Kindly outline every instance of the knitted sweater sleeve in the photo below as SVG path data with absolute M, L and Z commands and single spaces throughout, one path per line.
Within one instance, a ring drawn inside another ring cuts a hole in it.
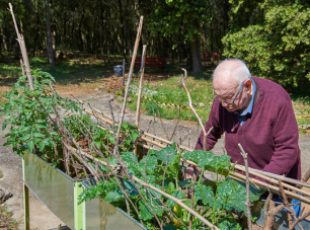
M 298 128 L 291 101 L 288 95 L 288 98 L 282 98 L 282 99 L 277 107 L 277 111 L 273 111 L 273 113 L 277 113 L 274 120 L 272 124 L 271 130 L 271 134 L 273 138 L 274 146 L 274 153 L 269 163 L 264 167 L 264 171 L 270 172 L 281 175 L 284 174 L 285 176 L 290 172 L 292 168 L 296 163 L 299 158 L 300 151 L 298 145 Z
M 221 104 L 217 101 L 214 101 L 214 102 L 211 109 L 208 121 L 206 122 L 205 129 L 207 133 L 209 131 L 211 127 L 213 127 L 211 131 L 207 137 L 207 150 L 209 150 L 213 149 L 218 140 L 221 136 L 223 132 L 220 126 L 220 111 L 221 109 L 219 105 Z M 202 131 L 197 141 L 197 143 L 195 149 L 199 149 L 203 150 L 203 144 L 204 136 Z

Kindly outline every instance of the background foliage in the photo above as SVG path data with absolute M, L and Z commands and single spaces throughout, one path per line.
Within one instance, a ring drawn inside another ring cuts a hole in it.
M 278 82 L 291 92 L 309 88 L 309 82 L 309 23 L 310 5 L 308 1 L 302 0 L 289 1 L 285 0 L 261 0 L 257 1 L 243 0 L 216 0 L 210 1 L 178 0 L 123 0 L 113 1 L 95 0 L 91 1 L 73 0 L 11 0 L 20 31 L 24 34 L 30 58 L 47 56 L 47 32 L 49 27 L 56 64 L 56 71 L 61 68 L 57 61 L 63 59 L 70 59 L 74 56 L 89 54 L 103 60 L 105 64 L 111 62 L 111 57 L 115 56 L 127 58 L 131 57 L 140 15 L 144 15 L 144 21 L 139 51 L 141 52 L 143 43 L 147 45 L 147 57 L 166 57 L 169 65 L 177 63 L 181 66 L 185 64 L 195 72 L 200 72 L 207 68 L 215 67 L 202 62 L 200 53 L 217 52 L 223 57 L 237 57 L 245 60 L 253 75 L 270 79 Z M 14 54 L 15 58 L 19 61 L 20 53 L 10 13 L 7 9 L 9 0 L 2 0 L 0 4 L 0 56 L 9 53 Z M 5 59 L 0 60 L 5 63 Z
M 245 60 L 249 66 L 251 71 L 257 76 L 267 78 L 276 81 L 285 86 L 289 85 L 296 86 L 302 83 L 308 82 L 310 77 L 308 64 L 310 55 L 309 51 L 310 45 L 309 35 L 310 29 L 310 12 L 309 3 L 303 1 L 264 0 L 266 1 L 231 1 L 233 5 L 233 9 L 231 15 L 234 19 L 231 23 L 232 28 L 222 40 L 225 46 L 224 55 L 230 57 L 237 57 Z M 251 20 L 240 20 L 248 17 Z M 249 16 L 250 13 L 255 16 Z

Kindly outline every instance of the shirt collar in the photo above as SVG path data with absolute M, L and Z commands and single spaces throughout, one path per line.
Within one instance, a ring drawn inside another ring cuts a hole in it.
M 246 116 L 248 114 L 252 114 L 253 109 L 254 101 L 256 90 L 256 88 L 254 80 L 251 77 L 250 79 L 252 82 L 253 87 L 252 98 L 250 103 L 246 109 L 236 116 Z

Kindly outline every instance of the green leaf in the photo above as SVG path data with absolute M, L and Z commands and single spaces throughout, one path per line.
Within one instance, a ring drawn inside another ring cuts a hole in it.
M 183 181 L 179 181 L 178 183 L 179 187 L 183 188 L 187 188 L 191 187 L 191 179 L 187 179 Z
M 33 135 L 36 139 L 37 138 L 45 137 L 45 135 L 40 133 L 33 133 Z
M 108 134 L 108 139 L 111 143 L 115 145 L 115 140 L 113 134 Z
M 167 225 L 163 227 L 163 230 L 177 230 L 176 226 L 172 225 Z
M 230 164 L 230 156 L 226 155 L 218 156 L 216 156 L 210 151 L 195 150 L 192 152 L 188 152 L 183 155 L 183 157 L 184 159 L 192 161 L 196 163 L 200 168 L 205 169 L 211 168 L 214 169 L 218 170 L 219 169 L 223 169 L 227 168 Z
M 27 142 L 26 145 L 30 153 L 32 153 L 34 148 L 34 142 L 31 140 Z
M 170 165 L 169 163 L 166 171 L 167 175 L 174 177 L 176 177 L 178 175 L 180 168 L 180 161 L 182 153 L 182 151 L 180 151 L 180 152 L 176 154 L 176 155 L 173 159 Z
M 161 162 L 166 164 L 167 162 L 167 156 L 168 158 L 168 165 L 173 163 L 173 159 L 175 158 L 177 152 L 176 147 L 176 143 L 174 143 L 167 147 L 161 149 L 160 151 L 156 151 L 156 150 L 152 152 L 157 158 Z
M 167 191 L 165 191 L 169 194 L 172 194 L 175 190 L 176 189 L 174 183 L 173 182 L 169 182 L 167 189 Z
M 2 125 L 2 130 L 3 130 L 7 127 L 8 123 L 8 119 L 4 120 L 4 121 Z
M 129 180 L 125 179 L 123 179 L 124 184 L 127 192 L 130 196 L 135 196 L 139 195 L 139 194 L 136 188 Z
M 223 155 L 219 156 L 214 156 L 215 160 L 214 158 L 210 163 L 209 161 L 207 168 L 209 167 L 217 170 L 222 169 L 228 168 L 230 165 L 231 164 L 230 159 L 231 157 L 227 155 Z
M 214 203 L 214 194 L 211 187 L 208 187 L 204 185 L 196 185 L 194 189 L 195 191 L 196 200 L 202 200 L 203 204 L 206 205 L 212 206 Z
M 155 214 L 159 216 L 162 216 L 163 212 L 162 207 L 160 202 L 161 198 L 161 195 L 151 190 L 147 190 L 146 192 L 142 191 L 141 191 L 144 195 L 146 199 L 147 203 L 147 204 L 145 203 L 143 199 L 139 200 L 140 218 L 144 220 L 147 220 L 153 218 L 154 216 L 151 210 L 152 209 Z
M 145 221 L 152 219 L 154 216 L 152 212 L 147 206 L 145 203 L 146 202 L 142 202 L 140 199 L 139 204 L 139 209 L 140 213 L 139 214 L 139 218 L 140 218 Z
M 210 151 L 194 150 L 195 151 L 185 153 L 183 156 L 184 159 L 192 161 L 196 163 L 200 168 L 204 169 L 206 165 L 214 159 L 215 155 Z
M 137 169 L 139 166 L 138 160 L 135 154 L 131 152 L 128 152 L 124 153 L 124 154 L 120 156 L 122 160 L 124 160 L 126 163 L 127 167 L 129 171 L 129 173 L 134 173 Z
M 58 134 L 58 133 L 54 131 L 50 131 L 49 134 L 55 136 L 59 135 Z
M 140 161 L 139 166 L 141 172 L 145 173 L 145 169 L 146 170 L 146 174 L 151 174 L 155 171 L 154 170 L 157 166 L 158 165 L 157 160 L 155 156 L 146 156 Z
M 186 193 L 182 191 L 177 191 L 171 194 L 171 195 L 176 198 L 179 199 L 184 199 L 186 195 Z M 169 208 L 173 207 L 177 205 L 178 204 L 171 200 L 168 200 L 167 205 Z
M 19 138 L 20 140 L 25 141 L 29 140 L 31 138 L 31 134 L 27 134 Z
M 246 205 L 245 207 L 246 199 L 246 190 L 245 186 L 238 182 L 234 180 L 231 180 L 227 179 L 226 181 L 222 182 L 218 190 L 215 209 L 218 210 L 222 209 L 229 210 L 233 210 L 233 209 L 240 212 L 243 211 L 246 213 Z M 251 185 L 250 194 L 250 201 L 252 202 L 258 200 L 260 196 L 264 191 L 263 190 L 259 190 L 252 186 Z
M 128 122 L 123 122 L 122 125 L 122 129 L 126 131 L 128 131 L 130 127 L 130 126 Z
M 124 196 L 124 195 L 120 188 L 116 189 L 115 191 L 107 192 L 109 193 L 105 196 L 104 201 L 111 202 L 119 200 L 123 198 Z
M 228 219 L 225 219 L 221 221 L 220 222 L 217 227 L 221 229 L 222 230 L 242 230 L 241 226 L 237 223 L 235 218 L 233 216 L 229 216 Z
M 133 142 L 135 143 L 136 139 L 136 138 L 140 137 L 140 135 L 138 131 L 136 130 L 132 131 L 131 130 L 130 135 L 131 137 Z

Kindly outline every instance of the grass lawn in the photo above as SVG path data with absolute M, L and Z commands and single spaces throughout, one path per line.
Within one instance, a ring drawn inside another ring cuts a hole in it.
M 145 73 L 146 75 L 143 88 L 143 95 L 151 99 L 161 103 L 156 103 L 150 100 L 142 99 L 141 110 L 145 115 L 158 116 L 158 112 L 162 118 L 171 119 L 177 119 L 179 115 L 181 120 L 197 121 L 194 115 L 188 107 L 186 107 L 188 100 L 187 96 L 180 83 L 182 71 L 181 66 L 173 65 L 168 65 L 168 77 L 163 75 L 158 69 L 146 68 Z M 52 73 L 56 80 L 55 86 L 58 93 L 62 93 L 67 94 L 80 92 L 91 93 L 113 75 L 113 65 L 121 65 L 122 59 L 117 56 L 113 58 L 114 61 L 108 64 L 101 60 L 85 54 L 80 54 L 71 59 L 56 60 L 56 71 Z M 204 122 L 208 119 L 212 103 L 212 82 L 210 79 L 213 67 L 209 67 L 204 73 L 196 75 L 190 73 L 186 81 L 187 87 L 190 93 L 197 112 Z M 6 100 L 2 97 L 16 81 L 18 77 L 22 74 L 19 61 L 14 60 L 12 56 L 7 55 L 0 58 L 0 106 Z M 306 94 L 302 95 L 296 90 L 291 95 L 292 101 L 298 124 L 299 125 L 310 124 L 310 97 Z M 136 110 L 136 106 L 137 96 L 131 92 L 138 92 L 138 80 L 139 75 L 137 71 L 131 85 L 130 101 L 127 106 L 133 110 Z M 30 58 L 30 64 L 32 69 L 39 68 L 50 73 L 47 59 L 43 57 Z M 180 103 L 182 106 L 180 113 L 178 106 Z M 174 104 L 177 106 L 165 105 L 162 103 L 169 104 Z M 118 89 L 117 94 L 122 89 Z M 125 72 L 128 73 L 128 68 Z M 129 65 L 127 62 L 127 69 Z

